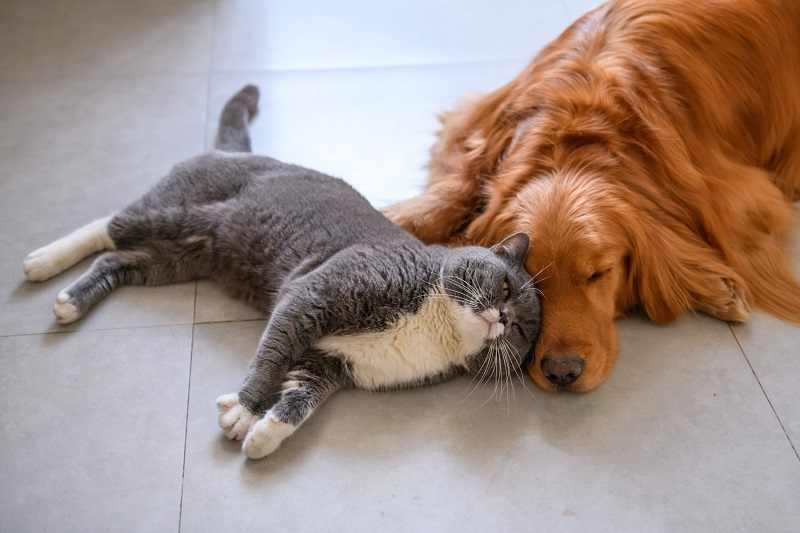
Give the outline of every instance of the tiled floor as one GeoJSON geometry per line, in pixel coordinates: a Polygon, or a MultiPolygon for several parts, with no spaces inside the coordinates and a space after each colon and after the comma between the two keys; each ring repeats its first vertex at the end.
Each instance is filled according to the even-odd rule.
{"type": "Polygon", "coordinates": [[[550,395],[519,381],[507,402],[488,401],[490,388],[470,392],[468,378],[421,390],[382,394],[340,392],[271,457],[249,462],[216,426],[215,397],[237,389],[264,324],[259,313],[225,297],[210,283],[120,290],[74,326],[57,327],[50,312],[53,299],[89,262],[43,284],[25,283],[20,267],[26,253],[87,222],[121,207],[151,186],[172,164],[210,147],[222,101],[248,81],[262,87],[261,112],[252,128],[255,151],[346,177],[378,206],[413,195],[425,177],[423,168],[436,126],[435,115],[468,93],[502,86],[543,45],[592,4],[593,0],[468,1],[418,0],[391,3],[370,1],[140,0],[133,2],[94,0],[6,0],[0,3],[0,396],[0,531],[758,531],[800,531],[800,329],[758,313],[749,325],[732,327],[704,316],[686,316],[670,327],[657,327],[635,316],[620,322],[622,350],[615,372],[601,389],[589,395],[550,395]]]}

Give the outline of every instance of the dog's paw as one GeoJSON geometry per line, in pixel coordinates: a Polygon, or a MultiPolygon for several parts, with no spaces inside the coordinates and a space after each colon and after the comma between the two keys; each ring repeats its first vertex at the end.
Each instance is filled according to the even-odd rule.
{"type": "Polygon", "coordinates": [[[56,263],[56,259],[47,246],[34,251],[27,255],[23,262],[23,271],[26,277],[30,281],[44,281],[61,272],[61,268],[56,263]]]}
{"type": "Polygon", "coordinates": [[[267,416],[255,423],[244,441],[243,450],[246,456],[251,459],[258,459],[262,458],[276,450],[282,441],[293,433],[295,428],[290,424],[278,421],[271,417],[267,416]]]}
{"type": "Polygon", "coordinates": [[[240,403],[238,394],[233,393],[221,396],[215,401],[220,412],[218,419],[219,426],[225,431],[226,435],[229,439],[241,440],[245,438],[251,427],[257,420],[256,416],[240,403]]]}
{"type": "Polygon", "coordinates": [[[712,302],[709,302],[703,311],[721,320],[732,322],[747,322],[750,317],[750,306],[744,293],[738,285],[730,279],[724,278],[720,278],[719,289],[720,296],[712,302]]]}
{"type": "Polygon", "coordinates": [[[60,293],[57,298],[53,308],[53,311],[59,323],[66,324],[77,321],[82,315],[75,304],[71,303],[71,295],[65,290],[60,293]]]}

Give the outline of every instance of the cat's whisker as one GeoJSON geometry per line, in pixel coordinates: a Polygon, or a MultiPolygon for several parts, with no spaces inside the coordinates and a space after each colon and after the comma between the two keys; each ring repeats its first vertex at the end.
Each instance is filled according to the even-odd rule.
{"type": "MultiPolygon", "coordinates": [[[[451,292],[460,298],[461,298],[464,303],[470,303],[475,300],[474,296],[461,292],[463,291],[457,290],[452,290],[451,288],[451,292]]],[[[450,295],[446,294],[440,294],[442,295],[437,295],[440,296],[447,297],[450,295]]]]}
{"type": "MultiPolygon", "coordinates": [[[[515,373],[519,378],[524,390],[528,393],[531,397],[536,398],[535,396],[527,386],[526,383],[526,378],[521,365],[515,365],[515,373]]],[[[519,360],[519,352],[513,346],[509,344],[508,347],[516,353],[517,357],[515,360],[519,360]]]]}
{"type": "MultiPolygon", "coordinates": [[[[497,378],[496,374],[497,368],[497,362],[498,361],[494,360],[492,366],[492,376],[494,379],[494,388],[491,395],[479,406],[482,407],[488,403],[494,398],[497,393],[497,378]]],[[[493,360],[496,356],[493,351],[491,346],[488,351],[493,360]]]]}
{"type": "Polygon", "coordinates": [[[462,289],[479,298],[481,294],[480,288],[474,278],[474,273],[470,271],[470,280],[450,276],[449,279],[462,288],[462,289]]]}
{"type": "Polygon", "coordinates": [[[467,284],[462,280],[456,277],[448,276],[443,279],[446,281],[450,281],[456,288],[460,292],[473,297],[478,296],[478,294],[471,286],[467,284]]]}
{"type": "Polygon", "coordinates": [[[532,285],[536,285],[536,281],[535,278],[531,278],[523,284],[519,289],[520,293],[524,291],[532,285]]]}
{"type": "Polygon", "coordinates": [[[513,362],[519,360],[510,353],[513,348],[503,338],[500,345],[505,357],[506,367],[506,380],[507,386],[510,390],[513,396],[515,409],[516,411],[517,404],[515,388],[513,384],[513,379],[512,372],[518,367],[513,362]]]}
{"type": "Polygon", "coordinates": [[[502,398],[502,390],[499,369],[499,352],[497,351],[496,344],[492,343],[490,346],[490,354],[493,360],[492,371],[492,378],[494,379],[495,385],[491,395],[487,399],[481,407],[493,399],[497,394],[497,401],[500,402],[502,398]],[[498,387],[499,389],[499,396],[498,393],[498,387]]]}
{"type": "MultiPolygon", "coordinates": [[[[478,302],[486,298],[486,296],[482,290],[479,282],[475,279],[474,274],[474,270],[471,274],[471,278],[473,291],[476,295],[478,302]]],[[[490,299],[492,298],[487,298],[490,299]]]]}
{"type": "MultiPolygon", "coordinates": [[[[537,273],[532,276],[534,280],[542,273],[554,263],[554,261],[552,261],[552,262],[545,266],[540,269],[537,273]]],[[[542,280],[538,280],[534,282],[537,283],[542,280]]],[[[546,279],[548,278],[543,278],[546,279]]]]}
{"type": "Polygon", "coordinates": [[[505,390],[507,401],[508,404],[510,392],[508,387],[507,374],[507,365],[508,363],[506,355],[503,350],[501,342],[495,342],[496,349],[498,356],[498,380],[500,383],[500,396],[498,400],[500,403],[502,400],[503,391],[505,390]]]}
{"type": "Polygon", "coordinates": [[[450,281],[462,292],[467,294],[472,297],[478,302],[481,298],[480,290],[472,285],[468,283],[464,280],[454,276],[447,276],[443,279],[450,281]]]}
{"type": "Polygon", "coordinates": [[[485,384],[483,380],[490,364],[488,355],[482,363],[480,368],[475,373],[471,381],[467,386],[468,390],[474,382],[476,386],[472,390],[462,401],[466,401],[481,385],[483,383],[485,384]],[[478,380],[476,384],[475,382],[476,380],[478,380]]]}

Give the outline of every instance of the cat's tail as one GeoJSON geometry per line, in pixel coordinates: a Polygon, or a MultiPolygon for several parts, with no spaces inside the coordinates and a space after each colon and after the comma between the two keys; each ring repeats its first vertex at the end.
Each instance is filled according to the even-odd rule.
{"type": "Polygon", "coordinates": [[[251,147],[248,124],[257,111],[259,96],[259,89],[254,85],[248,85],[243,88],[226,103],[220,117],[217,141],[217,149],[230,152],[251,152],[251,147]]]}

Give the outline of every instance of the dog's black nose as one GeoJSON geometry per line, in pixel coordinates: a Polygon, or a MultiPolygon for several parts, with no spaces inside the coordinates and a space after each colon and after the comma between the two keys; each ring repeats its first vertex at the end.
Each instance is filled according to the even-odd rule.
{"type": "Polygon", "coordinates": [[[540,363],[541,368],[545,376],[551,383],[561,386],[568,385],[576,381],[581,374],[585,366],[585,361],[581,358],[575,355],[569,354],[561,354],[557,355],[549,355],[543,358],[540,363]]]}

